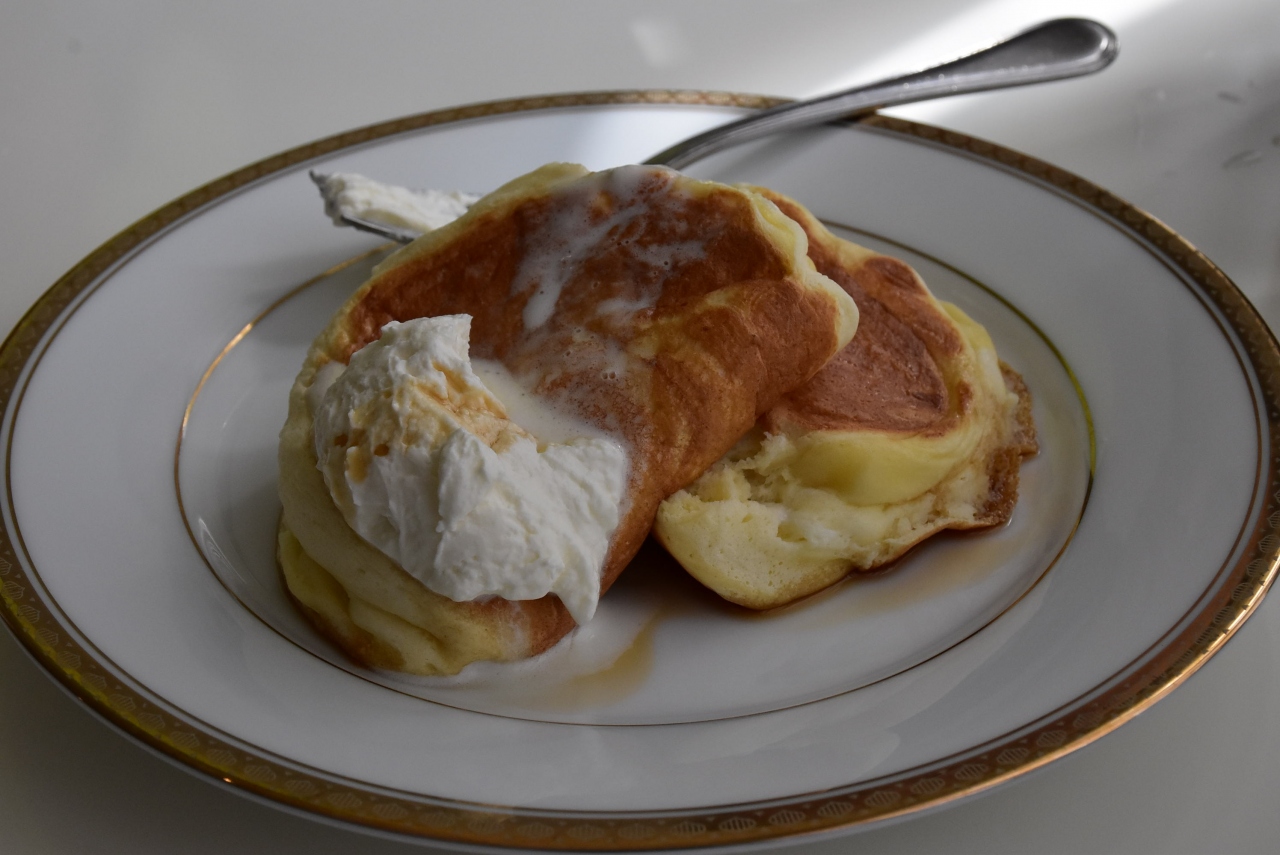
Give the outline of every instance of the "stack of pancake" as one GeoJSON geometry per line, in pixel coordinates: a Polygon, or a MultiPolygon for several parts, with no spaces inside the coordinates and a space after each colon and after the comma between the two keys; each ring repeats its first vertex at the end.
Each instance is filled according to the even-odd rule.
{"type": "Polygon", "coordinates": [[[986,331],[954,308],[937,302],[907,265],[835,238],[797,203],[766,190],[696,181],[657,167],[630,167],[601,174],[558,163],[519,178],[482,200],[460,219],[423,237],[381,264],[314,342],[294,386],[280,445],[282,520],[278,553],[289,592],[309,620],[360,664],[422,674],[454,673],[473,660],[515,660],[546,650],[576,625],[558,598],[456,602],[431,590],[355,532],[317,470],[311,387],[329,366],[342,367],[389,322],[460,313],[472,316],[471,356],[500,361],[538,397],[618,439],[630,455],[627,488],[600,572],[602,593],[616,579],[655,524],[658,538],[693,575],[728,599],[755,609],[781,605],[830,585],[850,572],[882,566],[937,530],[994,525],[1007,520],[1016,499],[1018,465],[1035,447],[1029,397],[1018,376],[999,362],[986,331]]]}
{"type": "MultiPolygon", "coordinates": [[[[476,659],[510,660],[538,654],[576,625],[557,596],[455,602],[428,588],[354,531],[352,518],[338,507],[317,465],[311,385],[377,339],[387,322],[445,315],[471,315],[471,357],[499,361],[540,398],[616,438],[629,454],[627,485],[600,574],[604,592],[648,536],[659,502],[713,465],[785,393],[806,381],[852,338],[858,311],[847,294],[813,267],[802,228],[755,192],[693,180],[663,168],[629,167],[595,175],[578,166],[554,164],[522,177],[484,198],[458,220],[423,237],[382,263],[315,340],[293,387],[279,449],[282,519],[278,553],[289,592],[313,624],[362,664],[423,674],[452,673],[476,659]]],[[[511,432],[494,430],[490,442],[511,432]]]]}

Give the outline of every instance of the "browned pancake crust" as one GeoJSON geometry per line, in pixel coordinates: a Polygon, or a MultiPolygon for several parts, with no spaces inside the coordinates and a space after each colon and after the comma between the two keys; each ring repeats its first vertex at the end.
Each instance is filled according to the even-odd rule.
{"type": "Polygon", "coordinates": [[[875,255],[850,268],[827,233],[808,211],[783,195],[756,188],[805,229],[810,241],[809,254],[818,270],[838,283],[854,300],[860,310],[859,333],[812,380],[785,396],[765,417],[765,429],[830,430],[863,429],[919,434],[944,433],[955,412],[939,362],[960,353],[964,345],[952,322],[939,309],[924,285],[908,264],[887,256],[875,255]]]}
{"type": "Polygon", "coordinates": [[[1035,455],[1039,449],[1036,433],[1031,411],[1032,403],[1031,393],[1020,375],[1002,361],[1000,367],[1006,386],[1018,396],[1018,405],[1016,413],[1016,432],[1011,441],[996,452],[989,465],[990,492],[987,503],[976,519],[974,527],[1001,525],[1009,520],[1017,500],[1020,467],[1023,457],[1035,455]]]}

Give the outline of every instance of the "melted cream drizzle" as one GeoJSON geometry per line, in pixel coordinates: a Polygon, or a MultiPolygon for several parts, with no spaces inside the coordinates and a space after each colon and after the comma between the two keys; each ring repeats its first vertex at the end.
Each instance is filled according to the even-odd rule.
{"type": "Polygon", "coordinates": [[[600,438],[618,442],[618,438],[573,415],[565,407],[556,405],[544,397],[537,395],[498,360],[472,358],[471,368],[484,385],[502,404],[510,420],[537,438],[539,444],[564,443],[577,438],[600,438]]]}
{"type": "MultiPolygon", "coordinates": [[[[627,242],[622,236],[632,222],[648,213],[643,187],[655,177],[660,177],[670,188],[679,174],[665,168],[649,166],[627,166],[589,176],[564,195],[552,216],[524,257],[510,289],[514,296],[533,291],[524,308],[523,320],[526,330],[538,329],[551,318],[565,283],[573,278],[581,264],[592,256],[597,247],[612,239],[627,242]],[[613,204],[607,214],[604,207],[610,200],[613,204]]],[[[683,262],[701,257],[706,253],[703,241],[692,239],[633,249],[636,260],[651,267],[669,270],[683,262]]],[[[642,300],[608,300],[601,304],[601,313],[640,311],[653,306],[659,296],[660,288],[642,300]]]]}

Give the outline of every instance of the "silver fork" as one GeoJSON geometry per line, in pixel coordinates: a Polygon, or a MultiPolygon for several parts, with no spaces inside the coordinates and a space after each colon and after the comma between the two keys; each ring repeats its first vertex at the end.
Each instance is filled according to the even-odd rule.
{"type": "MultiPolygon", "coordinates": [[[[773,107],[695,135],[654,155],[644,163],[679,169],[722,149],[780,132],[862,115],[883,108],[941,97],[1014,87],[1086,75],[1105,69],[1119,53],[1116,35],[1101,23],[1085,19],[1066,18],[1048,21],[982,50],[935,67],[822,96],[773,107]]],[[[349,226],[405,244],[422,235],[418,232],[345,215],[339,218],[349,226]]]]}

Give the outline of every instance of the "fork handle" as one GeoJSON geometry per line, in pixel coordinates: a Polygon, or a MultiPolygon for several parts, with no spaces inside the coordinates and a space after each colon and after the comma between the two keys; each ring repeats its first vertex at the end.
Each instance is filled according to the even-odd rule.
{"type": "Polygon", "coordinates": [[[651,157],[645,163],[680,168],[720,150],[779,132],[851,117],[883,108],[933,98],[1050,81],[1093,73],[1107,67],[1117,55],[1119,45],[1113,31],[1093,20],[1068,18],[1048,21],[978,52],[932,68],[819,97],[780,105],[717,127],[683,141],[651,157]]]}

